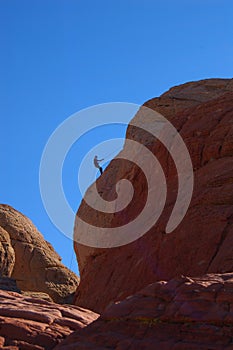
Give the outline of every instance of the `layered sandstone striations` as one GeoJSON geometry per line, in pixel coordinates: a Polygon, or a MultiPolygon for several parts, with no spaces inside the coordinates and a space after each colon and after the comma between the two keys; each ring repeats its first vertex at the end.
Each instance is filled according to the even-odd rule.
{"type": "MultiPolygon", "coordinates": [[[[160,280],[168,280],[178,275],[199,276],[208,273],[223,273],[233,271],[233,151],[233,80],[227,79],[211,79],[186,84],[173,88],[158,98],[153,99],[145,103],[146,106],[161,113],[176,127],[186,144],[192,160],[194,172],[194,190],[189,209],[185,217],[178,227],[170,234],[165,234],[165,228],[176,199],[178,179],[175,165],[168,152],[160,142],[144,131],[129,125],[126,138],[138,141],[150,149],[162,165],[167,180],[168,192],[165,208],[157,223],[141,238],[134,242],[118,248],[104,249],[97,249],[75,243],[75,249],[80,269],[81,281],[76,294],[76,304],[101,312],[111,302],[123,299],[129,295],[133,294],[147,285],[160,280]]],[[[77,215],[87,222],[95,226],[106,227],[119,227],[138,215],[146,201],[147,187],[143,173],[136,165],[131,162],[115,159],[110,164],[97,182],[98,189],[104,199],[111,200],[116,197],[115,186],[119,179],[126,178],[132,183],[135,191],[134,202],[119,214],[105,214],[92,209],[83,201],[78,211],[77,215]]],[[[143,113],[139,112],[134,118],[143,122],[143,113]]],[[[79,227],[77,226],[73,236],[78,234],[79,227]]]]}
{"type": "Polygon", "coordinates": [[[51,350],[60,342],[74,331],[81,329],[96,319],[98,315],[88,310],[73,306],[56,304],[48,301],[21,295],[17,293],[2,291],[0,289],[0,349],[19,350],[51,350]]]}
{"type": "Polygon", "coordinates": [[[167,350],[233,350],[232,338],[233,326],[233,295],[232,291],[233,281],[233,273],[227,274],[211,274],[198,278],[179,277],[168,281],[161,281],[153,283],[123,301],[108,307],[98,320],[81,330],[76,331],[59,344],[54,350],[73,350],[77,349],[100,350],[132,350],[139,349],[152,350],[156,349],[167,350]]]}
{"type": "MultiPolygon", "coordinates": [[[[40,297],[44,298],[43,293],[47,293],[53,300],[59,303],[72,302],[73,294],[77,287],[78,283],[78,277],[61,263],[61,259],[50,244],[44,239],[42,235],[28,218],[8,205],[0,205],[0,276],[11,277],[16,280],[17,285],[19,289],[28,293],[33,292],[34,294],[38,292],[40,297]]],[[[4,282],[6,286],[6,279],[0,282],[0,289],[4,282]]],[[[7,286],[3,289],[10,289],[9,281],[7,286]]]]}

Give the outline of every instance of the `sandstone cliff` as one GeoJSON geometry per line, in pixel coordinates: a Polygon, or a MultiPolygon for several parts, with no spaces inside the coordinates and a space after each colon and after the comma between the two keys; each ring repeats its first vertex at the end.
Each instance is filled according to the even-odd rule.
{"type": "MultiPolygon", "coordinates": [[[[0,205],[0,350],[74,350],[78,349],[101,350],[144,350],[233,350],[233,344],[233,209],[233,102],[233,80],[213,79],[188,84],[173,88],[159,98],[151,100],[144,104],[165,115],[179,131],[186,143],[191,156],[194,169],[194,192],[188,212],[179,226],[170,234],[165,234],[165,227],[176,198],[178,180],[175,165],[168,152],[160,142],[144,131],[129,125],[126,138],[145,144],[156,156],[163,168],[168,186],[168,193],[164,211],[155,226],[137,241],[118,248],[100,249],[74,244],[81,273],[81,282],[76,291],[76,305],[60,305],[51,301],[65,302],[77,285],[77,277],[63,266],[58,255],[26,217],[9,206],[0,205]],[[1,289],[18,291],[17,284],[23,291],[23,295],[1,289]],[[79,306],[101,311],[101,316],[94,312],[79,306]]],[[[102,226],[116,227],[138,215],[145,201],[147,188],[144,176],[134,163],[114,159],[96,184],[104,198],[110,200],[116,196],[115,185],[119,179],[128,178],[133,184],[136,196],[133,205],[129,205],[120,215],[104,214],[94,211],[83,201],[77,214],[91,224],[102,226]]],[[[144,118],[140,111],[134,119],[144,118]]]]}
{"type": "MultiPolygon", "coordinates": [[[[18,288],[27,293],[32,292],[39,292],[46,293],[55,301],[59,303],[72,302],[73,294],[77,287],[78,283],[78,277],[61,263],[61,259],[50,244],[44,239],[42,235],[28,218],[10,206],[1,204],[0,207],[0,276],[11,277],[16,280],[18,288]]],[[[42,297],[42,293],[38,296],[42,297]]]]}
{"type": "MultiPolygon", "coordinates": [[[[76,304],[100,312],[111,302],[123,299],[151,283],[161,280],[168,280],[178,275],[199,276],[208,273],[222,273],[233,271],[233,160],[233,80],[227,79],[211,79],[186,84],[173,88],[160,97],[148,101],[144,105],[162,113],[177,128],[185,142],[190,153],[194,171],[194,190],[192,200],[187,214],[175,231],[170,234],[164,234],[166,223],[175,201],[177,190],[177,175],[175,166],[166,149],[149,134],[142,130],[129,125],[126,137],[146,145],[156,156],[163,168],[166,177],[168,188],[168,194],[164,210],[158,222],[143,237],[132,243],[118,248],[104,249],[97,249],[75,243],[74,245],[80,269],[81,281],[76,294],[76,304]]],[[[115,195],[115,185],[119,179],[126,178],[132,183],[137,196],[132,205],[119,215],[105,214],[96,211],[91,208],[83,201],[78,211],[77,215],[87,222],[95,226],[105,227],[107,221],[107,227],[119,226],[138,215],[145,198],[147,190],[143,175],[134,164],[117,159],[112,161],[101,177],[97,180],[97,186],[104,199],[112,199],[115,195]]],[[[139,112],[135,119],[144,117],[139,112]]],[[[79,227],[77,227],[74,236],[78,233],[79,227]]]]}

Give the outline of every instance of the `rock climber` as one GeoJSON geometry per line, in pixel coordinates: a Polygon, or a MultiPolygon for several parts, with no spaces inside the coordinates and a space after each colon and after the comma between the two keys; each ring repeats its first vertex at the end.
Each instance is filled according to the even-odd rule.
{"type": "Polygon", "coordinates": [[[103,172],[103,170],[102,168],[99,164],[99,162],[103,161],[105,159],[98,159],[98,158],[96,155],[94,158],[94,163],[95,167],[99,169],[100,171],[101,176],[103,172]]]}

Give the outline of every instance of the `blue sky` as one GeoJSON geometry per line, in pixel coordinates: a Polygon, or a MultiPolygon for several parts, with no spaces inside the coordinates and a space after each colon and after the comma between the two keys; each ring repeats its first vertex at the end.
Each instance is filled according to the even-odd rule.
{"type": "MultiPolygon", "coordinates": [[[[51,133],[68,117],[79,110],[96,104],[119,101],[141,104],[151,98],[159,95],[171,87],[189,81],[215,77],[231,78],[233,74],[233,28],[232,24],[233,4],[232,0],[139,0],[91,0],[10,0],[0,0],[0,16],[1,50],[0,62],[1,156],[1,192],[0,201],[11,205],[29,217],[62,257],[64,263],[77,272],[74,255],[72,258],[72,242],[56,229],[49,219],[43,206],[39,189],[39,166],[42,152],[51,133]]],[[[74,209],[78,208],[81,198],[76,188],[77,169],[84,153],[89,151],[90,145],[105,138],[104,132],[98,132],[84,139],[81,148],[76,144],[67,158],[67,163],[64,170],[64,186],[67,197],[74,209]]],[[[106,131],[108,136],[123,137],[125,129],[119,127],[106,131]]]]}

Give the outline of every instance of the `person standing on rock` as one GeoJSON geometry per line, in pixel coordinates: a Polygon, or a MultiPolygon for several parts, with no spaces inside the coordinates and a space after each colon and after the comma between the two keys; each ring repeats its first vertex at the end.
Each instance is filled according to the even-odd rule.
{"type": "Polygon", "coordinates": [[[94,163],[95,167],[99,169],[100,171],[101,176],[103,172],[103,170],[102,168],[99,164],[99,162],[103,161],[105,159],[98,159],[98,158],[96,155],[94,158],[94,163]]]}

